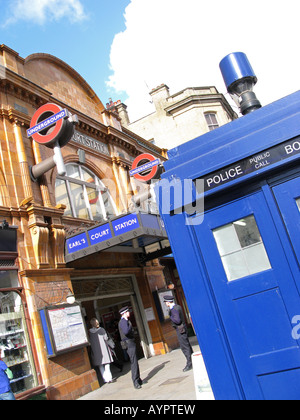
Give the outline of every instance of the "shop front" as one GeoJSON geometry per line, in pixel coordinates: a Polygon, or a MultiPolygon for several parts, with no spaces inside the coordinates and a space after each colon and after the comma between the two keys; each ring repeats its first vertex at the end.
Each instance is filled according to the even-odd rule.
{"type": "Polygon", "coordinates": [[[0,333],[0,357],[11,370],[13,375],[11,382],[11,388],[17,399],[25,398],[29,393],[32,395],[43,391],[44,387],[39,384],[38,376],[39,374],[37,359],[31,344],[32,340],[32,331],[30,323],[28,321],[28,314],[26,311],[26,302],[23,288],[21,285],[18,271],[17,262],[18,255],[17,250],[17,235],[16,226],[10,227],[6,220],[3,220],[0,230],[0,333]]]}
{"type": "Polygon", "coordinates": [[[117,336],[115,326],[119,319],[119,309],[127,304],[131,309],[135,325],[135,329],[140,356],[148,357],[168,351],[158,320],[157,306],[149,285],[146,268],[144,262],[160,255],[168,254],[170,250],[166,232],[158,215],[142,213],[128,213],[87,229],[78,234],[67,238],[65,257],[68,267],[75,269],[71,275],[72,285],[76,299],[83,306],[88,326],[90,319],[96,316],[102,322],[103,326],[108,326],[111,333],[117,336]]]}

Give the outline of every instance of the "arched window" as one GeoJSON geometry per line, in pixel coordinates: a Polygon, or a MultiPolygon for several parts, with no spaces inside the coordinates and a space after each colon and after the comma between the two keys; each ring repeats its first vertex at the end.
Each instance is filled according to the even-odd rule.
{"type": "Polygon", "coordinates": [[[78,218],[89,219],[101,222],[109,219],[116,215],[116,208],[108,189],[99,178],[86,168],[77,164],[67,164],[66,167],[67,172],[65,176],[57,176],[55,190],[56,200],[57,204],[62,204],[66,205],[65,215],[78,218]]]}

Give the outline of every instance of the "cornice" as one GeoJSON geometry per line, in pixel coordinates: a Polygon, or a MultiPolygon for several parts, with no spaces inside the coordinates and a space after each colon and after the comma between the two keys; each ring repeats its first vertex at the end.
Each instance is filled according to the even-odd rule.
{"type": "MultiPolygon", "coordinates": [[[[121,131],[111,126],[107,126],[102,123],[87,116],[70,107],[53,97],[51,93],[25,78],[6,68],[5,74],[5,78],[0,79],[0,91],[19,99],[29,104],[36,109],[48,102],[54,102],[61,106],[69,109],[71,113],[78,114],[79,122],[78,128],[92,137],[108,144],[117,144],[122,148],[130,153],[134,158],[146,149],[159,156],[162,156],[163,152],[159,147],[153,145],[124,127],[123,126],[121,131]]],[[[18,123],[28,128],[32,117],[13,108],[8,110],[2,109],[0,115],[8,119],[12,122],[18,123]]]]}
{"type": "Polygon", "coordinates": [[[7,52],[16,58],[16,60],[17,60],[23,64],[24,64],[25,60],[19,56],[19,53],[18,53],[14,50],[10,48],[4,44],[1,44],[0,47],[0,51],[4,51],[7,52]]]}
{"type": "Polygon", "coordinates": [[[114,156],[111,158],[113,163],[117,164],[117,165],[122,167],[127,170],[129,170],[131,168],[132,162],[127,160],[128,159],[123,158],[119,156],[114,156]]]}
{"type": "Polygon", "coordinates": [[[233,120],[236,116],[236,115],[225,98],[223,94],[217,93],[212,93],[214,94],[192,95],[187,97],[168,106],[164,108],[165,112],[169,115],[173,115],[178,112],[192,105],[203,105],[203,104],[207,105],[211,104],[212,107],[216,103],[222,104],[223,107],[233,120]]]}
{"type": "Polygon", "coordinates": [[[30,203],[29,207],[27,207],[27,212],[30,216],[31,214],[40,215],[44,217],[58,217],[56,216],[62,217],[64,214],[65,208],[63,207],[46,207],[35,205],[30,203]]]}
{"type": "Polygon", "coordinates": [[[0,80],[0,91],[9,94],[30,104],[35,107],[38,107],[42,105],[51,100],[52,96],[51,92],[47,91],[36,84],[14,72],[7,68],[5,68],[5,77],[0,80]]]}
{"type": "MultiPolygon", "coordinates": [[[[19,271],[20,276],[22,277],[26,277],[30,278],[35,277],[41,278],[46,277],[50,277],[49,281],[54,282],[53,277],[56,277],[65,275],[69,275],[75,270],[72,268],[57,268],[53,269],[49,268],[47,269],[27,269],[19,271]]],[[[35,279],[36,282],[43,281],[45,280],[43,280],[35,279]]],[[[58,282],[62,281],[58,277],[57,282],[58,282]]]]}
{"type": "Polygon", "coordinates": [[[15,123],[26,128],[30,127],[30,116],[27,115],[13,108],[9,108],[11,109],[2,109],[1,108],[0,113],[2,117],[8,119],[10,122],[15,123]]]}
{"type": "Polygon", "coordinates": [[[163,149],[153,144],[141,137],[136,134],[128,129],[124,127],[122,127],[123,133],[127,136],[125,137],[129,137],[134,141],[138,148],[141,146],[151,150],[154,153],[160,156],[162,155],[163,149]]]}

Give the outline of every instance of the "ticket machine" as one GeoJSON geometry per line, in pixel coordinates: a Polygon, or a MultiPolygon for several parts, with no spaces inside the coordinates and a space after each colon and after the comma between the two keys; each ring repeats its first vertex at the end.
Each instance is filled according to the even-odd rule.
{"type": "MultiPolygon", "coordinates": [[[[213,391],[216,399],[237,400],[271,400],[300,399],[300,121],[300,91],[262,108],[254,95],[245,95],[253,109],[239,119],[184,144],[169,152],[169,160],[164,163],[165,171],[156,189],[162,217],[167,231],[213,391]],[[174,195],[184,184],[187,179],[191,189],[188,200],[183,197],[181,205],[174,195]],[[170,197],[168,210],[165,201],[164,197],[170,197]],[[196,206],[202,200],[203,206],[196,206]]],[[[237,77],[228,76],[230,85],[244,76],[244,71],[255,77],[246,64],[246,69],[237,71],[237,77]]]]}

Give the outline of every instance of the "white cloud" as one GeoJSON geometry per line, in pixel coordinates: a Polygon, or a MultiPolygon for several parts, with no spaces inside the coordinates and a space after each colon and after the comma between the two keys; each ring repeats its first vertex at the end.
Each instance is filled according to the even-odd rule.
{"type": "Polygon", "coordinates": [[[295,48],[299,41],[298,19],[300,8],[299,0],[272,1],[266,0],[253,0],[249,3],[238,0],[216,0],[212,2],[201,0],[132,0],[125,12],[126,30],[116,35],[111,48],[110,62],[112,74],[106,84],[120,92],[125,91],[128,96],[127,104],[131,121],[153,110],[149,106],[149,90],[163,83],[169,85],[171,94],[190,86],[215,85],[220,92],[227,93],[219,68],[219,63],[223,57],[232,52],[241,51],[246,53],[258,78],[258,83],[254,89],[263,106],[277,99],[300,89],[300,55],[295,48]]]}
{"type": "Polygon", "coordinates": [[[49,21],[58,21],[63,18],[67,18],[72,22],[77,22],[85,19],[86,17],[81,0],[10,0],[9,13],[10,16],[4,24],[5,27],[20,20],[24,20],[32,22],[36,24],[42,25],[49,21]]]}

